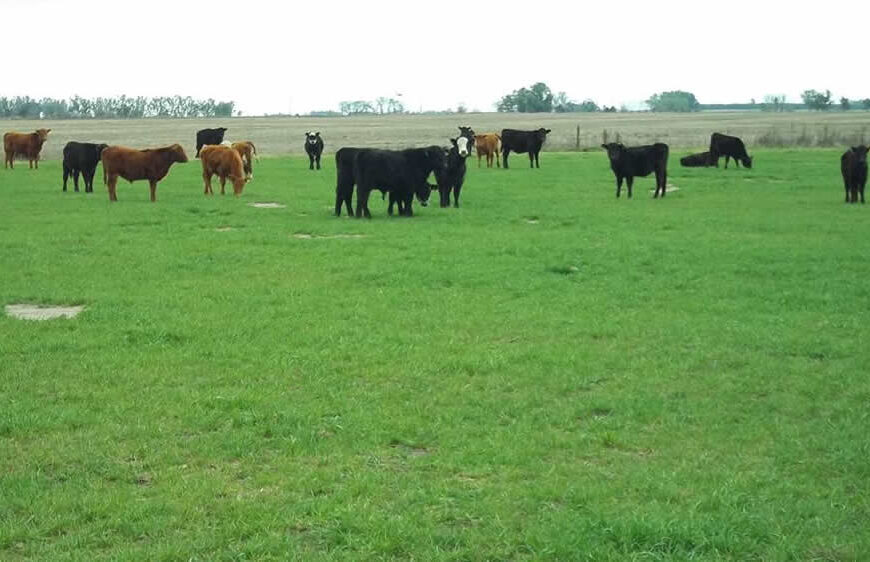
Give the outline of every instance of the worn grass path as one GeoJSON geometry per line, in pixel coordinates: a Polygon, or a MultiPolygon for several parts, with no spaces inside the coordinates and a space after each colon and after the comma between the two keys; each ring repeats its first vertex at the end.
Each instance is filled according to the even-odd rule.
{"type": "Polygon", "coordinates": [[[418,208],[415,219],[386,218],[385,205],[373,198],[371,222],[330,217],[335,177],[331,158],[319,174],[298,158],[263,160],[241,199],[203,196],[198,162],[176,166],[158,188],[158,204],[149,204],[147,184],[119,185],[119,203],[111,205],[99,181],[94,195],[61,193],[59,162],[45,161],[39,171],[0,171],[0,303],[85,304],[77,319],[33,323],[0,316],[0,560],[350,560],[398,558],[424,560],[862,560],[869,553],[870,357],[867,350],[870,207],[843,205],[837,151],[757,151],[755,170],[682,170],[673,151],[670,182],[681,189],[662,201],[650,199],[651,178],[637,180],[634,200],[615,200],[612,176],[602,153],[542,154],[542,170],[529,170],[520,154],[509,171],[471,168],[460,209],[418,208]],[[256,201],[286,204],[274,210],[247,206],[256,201]]]}

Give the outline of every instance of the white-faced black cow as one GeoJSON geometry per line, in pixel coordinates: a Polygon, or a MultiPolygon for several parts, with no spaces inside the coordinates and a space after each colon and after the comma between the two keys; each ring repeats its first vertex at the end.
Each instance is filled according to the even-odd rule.
{"type": "Polygon", "coordinates": [[[539,154],[548,134],[552,131],[550,129],[541,128],[533,131],[523,131],[511,129],[503,129],[501,134],[502,152],[504,168],[508,170],[508,156],[511,151],[519,153],[528,153],[530,161],[530,166],[539,168],[539,154]]]}
{"type": "Polygon", "coordinates": [[[389,192],[394,200],[400,203],[400,215],[413,216],[412,205],[415,194],[423,207],[427,205],[431,189],[427,181],[428,176],[435,170],[443,170],[446,164],[447,155],[445,150],[437,145],[424,148],[407,149],[398,151],[373,149],[358,150],[353,159],[353,180],[357,186],[356,217],[372,218],[367,203],[371,191],[377,189],[383,192],[389,192]]]}
{"type": "Polygon", "coordinates": [[[841,157],[841,172],[843,177],[845,189],[845,203],[856,203],[860,194],[860,200],[862,204],[865,202],[864,193],[868,172],[867,158],[868,152],[868,146],[861,145],[848,149],[841,157]]]}
{"type": "Polygon", "coordinates": [[[617,186],[616,197],[620,196],[623,179],[627,180],[628,198],[632,197],[633,177],[638,176],[645,177],[654,171],[656,179],[656,189],[654,197],[665,196],[667,179],[667,162],[669,151],[668,145],[661,143],[650,145],[634,147],[626,147],[620,143],[610,143],[601,145],[607,152],[612,169],[616,177],[617,186]]]}
{"type": "Polygon", "coordinates": [[[680,162],[683,167],[707,167],[714,166],[718,167],[718,158],[713,158],[712,153],[708,152],[697,153],[686,156],[680,159],[680,162]]]}
{"type": "Polygon", "coordinates": [[[471,127],[465,126],[459,126],[458,128],[460,132],[460,137],[467,139],[467,147],[466,145],[467,152],[466,156],[471,153],[474,148],[475,144],[475,139],[476,135],[474,131],[471,127]]]}
{"type": "Polygon", "coordinates": [[[457,139],[450,139],[452,145],[448,152],[445,167],[440,170],[436,169],[435,174],[441,207],[449,207],[451,189],[453,193],[453,205],[458,208],[460,195],[466,173],[466,158],[470,152],[466,150],[467,140],[464,136],[457,139]]]}
{"type": "Polygon", "coordinates": [[[196,138],[196,153],[195,157],[199,158],[201,148],[205,145],[219,145],[223,143],[224,135],[227,130],[224,126],[219,128],[204,129],[197,131],[196,138]]]}
{"type": "Polygon", "coordinates": [[[97,165],[100,161],[102,150],[109,146],[105,144],[83,143],[72,141],[63,146],[63,191],[67,192],[67,180],[71,174],[73,178],[75,192],[79,192],[79,174],[81,173],[84,180],[86,193],[93,193],[93,180],[97,165]]]}
{"type": "Polygon", "coordinates": [[[725,156],[725,168],[727,168],[730,158],[733,158],[739,167],[741,163],[750,170],[752,166],[752,158],[747,154],[745,146],[742,140],[737,137],[714,132],[711,136],[709,153],[710,152],[718,168],[718,157],[725,156]]]}
{"type": "Polygon", "coordinates": [[[310,131],[305,133],[306,134],[306,138],[304,147],[310,161],[310,170],[315,170],[315,162],[317,170],[321,169],[320,163],[322,152],[324,148],[324,143],[320,135],[320,132],[311,133],[310,131]]]}

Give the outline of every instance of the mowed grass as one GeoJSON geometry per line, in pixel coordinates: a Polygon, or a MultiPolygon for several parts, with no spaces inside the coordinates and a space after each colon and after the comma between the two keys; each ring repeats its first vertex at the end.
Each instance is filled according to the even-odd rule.
{"type": "Polygon", "coordinates": [[[869,551],[870,360],[865,339],[870,305],[867,253],[870,207],[844,205],[836,150],[754,151],[757,169],[680,169],[677,149],[671,154],[670,183],[680,188],[662,200],[651,199],[652,178],[636,180],[634,200],[617,199],[604,153],[543,154],[541,170],[529,170],[525,155],[515,155],[511,171],[470,167],[460,209],[415,206],[415,218],[387,218],[386,204],[372,197],[372,221],[332,217],[335,175],[332,157],[318,174],[300,158],[264,159],[242,197],[203,197],[199,162],[174,166],[151,205],[146,183],[119,184],[119,203],[111,204],[99,180],[92,195],[60,192],[60,163],[46,160],[39,170],[0,171],[0,302],[86,304],[78,319],[37,322],[0,318],[0,560],[89,560],[863,560],[869,551]],[[287,208],[255,209],[248,203],[274,200],[287,208]]]}

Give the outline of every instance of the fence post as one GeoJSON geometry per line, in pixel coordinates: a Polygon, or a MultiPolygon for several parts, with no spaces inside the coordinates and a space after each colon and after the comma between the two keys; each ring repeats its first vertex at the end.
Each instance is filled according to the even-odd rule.
{"type": "Polygon", "coordinates": [[[580,151],[580,125],[578,124],[576,128],[576,150],[580,151]]]}

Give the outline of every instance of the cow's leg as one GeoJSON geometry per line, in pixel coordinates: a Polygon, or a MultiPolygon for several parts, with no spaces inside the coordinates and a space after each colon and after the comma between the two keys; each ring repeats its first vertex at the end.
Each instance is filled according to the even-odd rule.
{"type": "Polygon", "coordinates": [[[628,198],[632,198],[633,193],[632,189],[633,185],[633,176],[626,177],[627,192],[628,198]]]}
{"type": "Polygon", "coordinates": [[[540,168],[539,159],[539,151],[536,151],[535,154],[535,166],[538,170],[540,168]]]}
{"type": "Polygon", "coordinates": [[[865,188],[865,184],[861,183],[860,185],[859,183],[859,188],[860,200],[863,205],[865,203],[864,194],[865,188]]]}
{"type": "Polygon", "coordinates": [[[667,177],[666,170],[662,169],[656,173],[657,186],[656,191],[658,192],[659,189],[661,189],[661,197],[665,197],[666,193],[666,187],[667,177]]]}
{"type": "Polygon", "coordinates": [[[85,192],[89,193],[93,192],[93,178],[95,173],[95,169],[88,170],[84,170],[82,173],[85,183],[85,192]]]}
{"type": "Polygon", "coordinates": [[[494,156],[497,167],[500,167],[501,156],[497,148],[495,151],[494,149],[494,156]]]}
{"type": "Polygon", "coordinates": [[[850,187],[848,179],[844,179],[845,199],[845,203],[849,203],[850,193],[850,187]]]}
{"type": "Polygon", "coordinates": [[[531,151],[529,151],[528,156],[529,156],[530,164],[530,168],[534,168],[535,166],[534,157],[534,153],[531,151]]]}
{"type": "Polygon", "coordinates": [[[157,181],[153,180],[149,180],[150,194],[150,198],[151,202],[156,202],[156,197],[157,181]]]}
{"type": "Polygon", "coordinates": [[[320,170],[321,168],[321,156],[319,153],[317,156],[316,162],[316,166],[317,170],[320,170]]]}
{"type": "MultiPolygon", "coordinates": [[[[397,203],[397,199],[393,192],[389,192],[388,207],[388,215],[393,216],[393,206],[397,203]]],[[[402,210],[400,202],[399,205],[399,214],[401,215],[402,210]]]]}
{"type": "MultiPolygon", "coordinates": [[[[478,168],[481,168],[482,153],[479,150],[477,154],[478,156],[478,168]]],[[[488,156],[487,158],[487,164],[488,162],[488,156]]],[[[487,167],[489,167],[488,165],[487,167]]]]}
{"type": "Polygon", "coordinates": [[[225,195],[225,182],[226,180],[224,176],[219,175],[219,181],[221,188],[221,195],[225,195]]]}
{"type": "Polygon", "coordinates": [[[620,197],[623,180],[623,177],[617,174],[616,179],[616,183],[617,187],[616,192],[616,198],[620,197]]]}
{"type": "Polygon", "coordinates": [[[202,175],[204,183],[204,194],[207,195],[213,194],[211,183],[211,174],[204,172],[202,175]]]}
{"type": "Polygon", "coordinates": [[[731,156],[726,155],[725,158],[725,164],[724,168],[727,169],[730,157],[731,156]]]}
{"type": "Polygon", "coordinates": [[[459,208],[459,201],[462,185],[461,183],[455,186],[453,191],[454,199],[454,206],[455,208],[459,208]]]}
{"type": "Polygon", "coordinates": [[[363,218],[361,217],[372,218],[367,208],[367,202],[369,193],[368,189],[360,185],[357,185],[357,191],[356,218],[363,218]]]}
{"type": "Polygon", "coordinates": [[[70,172],[69,168],[65,165],[63,165],[63,182],[62,191],[65,192],[67,191],[67,183],[70,172]]]}
{"type": "Polygon", "coordinates": [[[309,159],[309,168],[310,170],[314,170],[314,156],[310,152],[308,153],[309,159]]]}
{"type": "Polygon", "coordinates": [[[117,202],[116,192],[116,188],[118,176],[114,174],[108,175],[107,185],[109,196],[110,202],[117,202]]]}
{"type": "Polygon", "coordinates": [[[73,175],[74,187],[75,192],[79,192],[79,180],[80,170],[76,169],[72,171],[73,175]]]}
{"type": "Polygon", "coordinates": [[[510,151],[509,149],[503,148],[502,152],[503,164],[503,168],[505,169],[509,169],[508,160],[508,158],[510,151]]]}
{"type": "MultiPolygon", "coordinates": [[[[335,205],[334,213],[336,217],[341,217],[341,210],[342,206],[345,201],[344,192],[341,185],[337,184],[336,188],[335,205]]],[[[349,212],[350,215],[353,216],[353,212],[349,212]]]]}

